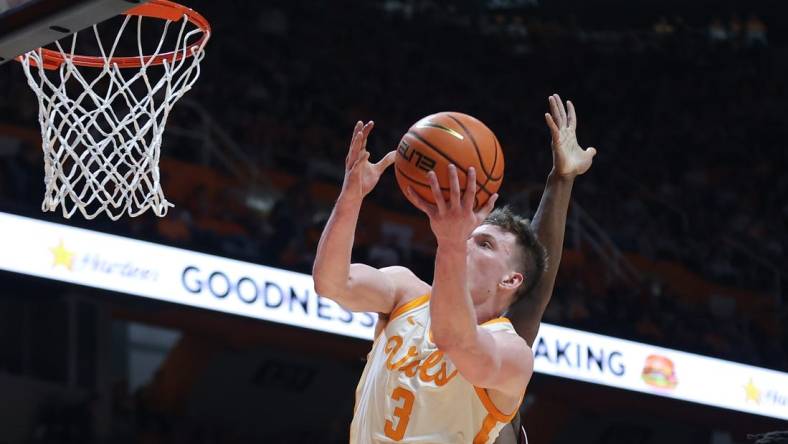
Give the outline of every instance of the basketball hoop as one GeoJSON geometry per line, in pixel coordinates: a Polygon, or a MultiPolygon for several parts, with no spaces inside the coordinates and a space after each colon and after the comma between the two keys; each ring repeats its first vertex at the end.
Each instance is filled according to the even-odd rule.
{"type": "Polygon", "coordinates": [[[150,209],[158,216],[164,216],[172,204],[165,199],[160,183],[159,162],[162,136],[169,113],[175,102],[191,89],[200,74],[200,63],[205,54],[204,47],[211,33],[208,21],[194,10],[167,0],[152,0],[127,11],[108,51],[102,43],[97,25],[92,26],[98,56],[76,55],[77,33],[54,43],[56,50],[41,48],[19,56],[29,84],[38,98],[46,187],[42,211],[55,211],[60,204],[64,218],[69,218],[78,210],[89,220],[104,212],[114,221],[125,214],[134,217],[150,209]],[[143,18],[164,19],[162,35],[152,53],[143,52],[143,18]],[[136,23],[136,56],[115,56],[128,22],[136,23]],[[168,37],[175,40],[175,48],[167,53],[163,48],[168,37]]]}

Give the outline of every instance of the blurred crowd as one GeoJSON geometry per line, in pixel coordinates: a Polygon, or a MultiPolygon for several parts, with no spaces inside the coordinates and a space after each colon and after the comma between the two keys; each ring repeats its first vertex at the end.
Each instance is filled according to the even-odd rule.
{"type": "MultiPolygon", "coordinates": [[[[363,118],[377,121],[369,146],[375,160],[393,147],[411,124],[426,114],[453,109],[477,116],[496,132],[506,154],[506,173],[501,200],[532,216],[552,160],[543,116],[549,94],[557,92],[578,106],[580,143],[600,150],[591,171],[576,181],[574,200],[637,271],[637,279],[621,279],[597,256],[573,223],[578,208],[571,209],[565,257],[553,298],[544,316],[547,322],[782,370],[788,368],[786,309],[780,305],[788,262],[788,182],[783,114],[788,97],[788,48],[771,42],[765,20],[753,14],[709,17],[703,25],[690,25],[679,16],[658,18],[649,26],[626,30],[586,29],[573,16],[562,23],[523,14],[439,12],[428,3],[389,1],[381,3],[241,2],[229,9],[216,2],[188,2],[212,21],[214,32],[200,79],[187,97],[207,110],[267,180],[262,189],[204,162],[192,138],[165,133],[162,172],[165,192],[176,205],[163,220],[150,215],[120,221],[71,219],[72,224],[309,273],[318,239],[341,182],[344,158],[353,124],[363,118]],[[673,269],[673,279],[655,269],[673,269]]],[[[36,101],[17,66],[0,67],[0,84],[21,86],[0,90],[0,210],[60,221],[60,214],[42,215],[38,205],[43,194],[36,101]]],[[[353,260],[379,266],[406,264],[425,280],[432,279],[432,245],[415,235],[411,226],[375,214],[380,208],[412,218],[422,217],[402,196],[391,174],[386,176],[369,198],[357,234],[353,260]]],[[[125,417],[139,442],[247,442],[239,432],[180,421],[174,423],[150,411],[142,397],[115,407],[115,417],[125,417]]],[[[91,399],[77,406],[41,411],[33,442],[91,442],[84,436],[91,399]]],[[[344,422],[338,421],[339,430],[320,436],[270,436],[268,442],[342,442],[344,422]]],[[[196,120],[176,107],[168,126],[188,129],[196,120]]]]}
{"type": "MultiPolygon", "coordinates": [[[[339,13],[337,4],[243,2],[229,11],[212,2],[191,2],[212,22],[215,35],[208,47],[201,79],[187,97],[205,108],[265,175],[281,178],[261,196],[273,201],[260,207],[248,204],[256,191],[226,172],[220,177],[195,154],[193,139],[165,134],[164,154],[175,167],[163,168],[164,190],[183,189],[166,220],[149,216],[113,223],[99,220],[83,225],[309,273],[316,244],[342,177],[345,153],[354,121],[373,118],[377,123],[369,145],[375,159],[394,147],[407,128],[425,114],[453,109],[477,116],[496,132],[505,150],[507,165],[502,197],[528,215],[535,211],[543,182],[552,164],[544,118],[549,93],[559,92],[578,106],[580,144],[596,146],[600,152],[591,171],[577,181],[574,198],[621,252],[654,263],[670,263],[714,285],[740,289],[768,302],[753,309],[724,294],[706,294],[691,300],[663,277],[645,273],[634,283],[571,269],[561,274],[555,296],[546,313],[547,321],[775,368],[788,368],[779,321],[785,321],[785,309],[779,309],[781,286],[785,284],[788,210],[788,176],[783,174],[787,132],[781,113],[788,98],[786,47],[770,45],[767,24],[758,16],[710,18],[704,26],[689,26],[679,18],[658,18],[651,27],[625,31],[586,30],[573,20],[563,24],[519,15],[483,14],[474,16],[439,14],[429,8],[417,11],[398,1],[375,5],[341,3],[349,12],[339,13]],[[200,177],[197,184],[183,186],[181,176],[200,177]],[[316,192],[316,183],[334,194],[316,192]]],[[[41,155],[35,144],[36,103],[32,93],[21,87],[4,89],[0,103],[3,123],[29,129],[27,138],[0,132],[0,199],[5,210],[42,217],[37,207],[43,193],[41,155]]],[[[379,266],[403,263],[429,281],[432,273],[431,245],[414,242],[407,228],[363,216],[353,259],[379,266]]],[[[389,174],[370,197],[370,205],[417,217],[389,174]]],[[[21,84],[23,77],[14,65],[0,70],[2,84],[21,84]]],[[[187,128],[195,121],[175,111],[169,126],[187,128]]],[[[566,247],[582,253],[587,248],[580,240],[566,247]]]]}

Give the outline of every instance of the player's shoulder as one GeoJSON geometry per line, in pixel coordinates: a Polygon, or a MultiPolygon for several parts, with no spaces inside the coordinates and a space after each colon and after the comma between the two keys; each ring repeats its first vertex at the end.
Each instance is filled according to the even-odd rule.
{"type": "Polygon", "coordinates": [[[496,380],[486,387],[492,396],[498,401],[494,401],[498,407],[505,407],[502,411],[510,411],[511,403],[519,404],[533,374],[534,358],[532,351],[525,340],[517,334],[511,334],[511,330],[500,329],[488,332],[493,337],[495,354],[500,357],[501,366],[497,374],[496,380]],[[497,404],[500,400],[502,404],[497,404]]]}
{"type": "Polygon", "coordinates": [[[505,348],[508,353],[514,353],[521,358],[527,361],[533,361],[533,351],[524,338],[522,338],[505,318],[499,318],[500,320],[489,321],[481,326],[486,328],[500,346],[505,348]]]}
{"type": "Polygon", "coordinates": [[[419,279],[409,268],[402,266],[391,266],[380,268],[380,271],[392,277],[409,277],[419,279]]]}
{"type": "Polygon", "coordinates": [[[389,277],[394,285],[396,293],[396,301],[394,311],[418,299],[429,295],[431,290],[431,286],[420,278],[407,267],[399,266],[392,266],[379,269],[389,277]]]}
{"type": "Polygon", "coordinates": [[[380,271],[386,274],[396,286],[398,291],[402,291],[407,292],[411,290],[421,294],[429,291],[430,285],[422,280],[408,268],[403,266],[392,266],[381,268],[380,271]]]}

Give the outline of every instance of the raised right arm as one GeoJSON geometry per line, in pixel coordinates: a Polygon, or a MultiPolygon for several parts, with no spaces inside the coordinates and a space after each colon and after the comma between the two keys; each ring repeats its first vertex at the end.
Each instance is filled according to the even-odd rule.
{"type": "Polygon", "coordinates": [[[382,270],[360,263],[351,264],[351,254],[360,207],[360,202],[345,200],[341,194],[321,235],[313,268],[315,291],[322,296],[333,300],[349,311],[365,311],[383,313],[391,313],[396,302],[396,287],[388,270],[402,267],[391,267],[382,270]]]}
{"type": "Polygon", "coordinates": [[[544,115],[552,136],[553,168],[548,177],[543,195],[532,224],[539,240],[545,246],[548,256],[547,269],[529,296],[514,304],[510,309],[509,316],[516,330],[531,346],[537,335],[543,314],[551,298],[562,254],[567,214],[574,181],[576,177],[585,173],[590,167],[596,152],[595,148],[582,149],[576,139],[577,116],[572,102],[567,102],[568,112],[558,94],[549,97],[550,112],[544,115]]]}
{"type": "Polygon", "coordinates": [[[373,164],[369,162],[369,153],[366,149],[367,138],[375,123],[369,121],[365,126],[359,121],[356,125],[346,160],[344,183],[338,199],[320,238],[313,268],[315,291],[322,296],[333,300],[350,311],[365,311],[383,313],[390,313],[397,302],[397,282],[402,275],[410,272],[402,267],[390,267],[379,270],[364,264],[350,264],[355,232],[363,199],[376,185],[380,176],[394,161],[395,151],[388,153],[380,162],[373,164]]]}

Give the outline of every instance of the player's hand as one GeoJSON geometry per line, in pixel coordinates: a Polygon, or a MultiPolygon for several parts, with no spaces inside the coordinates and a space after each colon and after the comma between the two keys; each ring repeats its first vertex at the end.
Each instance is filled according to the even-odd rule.
{"type": "Polygon", "coordinates": [[[545,119],[550,130],[552,138],[551,144],[553,156],[553,170],[558,176],[571,179],[586,172],[590,167],[597,151],[593,147],[583,150],[578,143],[576,135],[577,119],[574,107],[571,101],[567,102],[566,109],[558,93],[549,97],[549,103],[550,113],[545,113],[545,119]]]}
{"type": "Polygon", "coordinates": [[[497,193],[492,195],[483,207],[474,212],[475,198],[477,189],[475,168],[468,168],[467,179],[467,185],[465,191],[461,194],[457,170],[454,165],[449,165],[449,174],[450,196],[448,200],[444,199],[437,177],[433,170],[428,173],[429,184],[436,204],[432,204],[423,199],[409,186],[406,191],[406,197],[419,209],[428,215],[431,228],[436,237],[438,244],[466,242],[475,228],[483,222],[493,209],[498,196],[497,193]]]}
{"type": "Polygon", "coordinates": [[[345,175],[341,194],[344,199],[356,200],[360,201],[376,186],[382,173],[395,161],[396,151],[393,150],[377,163],[369,162],[370,153],[366,149],[367,139],[375,123],[371,121],[364,124],[360,121],[356,125],[345,162],[345,175]]]}

